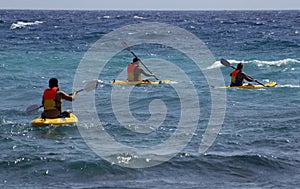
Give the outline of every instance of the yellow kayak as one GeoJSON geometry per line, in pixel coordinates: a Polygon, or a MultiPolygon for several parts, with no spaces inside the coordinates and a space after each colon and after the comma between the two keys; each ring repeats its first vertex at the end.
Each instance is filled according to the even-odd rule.
{"type": "Polygon", "coordinates": [[[170,83],[170,80],[166,80],[152,81],[148,81],[146,80],[134,82],[130,82],[126,80],[125,81],[119,80],[114,80],[110,82],[110,84],[123,85],[142,85],[146,84],[151,85],[166,84],[170,83]]]}
{"type": "Polygon", "coordinates": [[[274,87],[278,84],[274,81],[270,82],[269,82],[263,85],[254,85],[248,84],[241,86],[237,86],[229,87],[231,86],[219,87],[222,88],[234,88],[249,89],[259,89],[269,87],[274,87]]]}
{"type": "Polygon", "coordinates": [[[70,117],[62,118],[46,118],[44,119],[40,117],[33,120],[32,119],[31,125],[34,126],[42,126],[55,125],[60,126],[70,124],[76,124],[78,121],[77,117],[72,113],[70,113],[70,117]]]}

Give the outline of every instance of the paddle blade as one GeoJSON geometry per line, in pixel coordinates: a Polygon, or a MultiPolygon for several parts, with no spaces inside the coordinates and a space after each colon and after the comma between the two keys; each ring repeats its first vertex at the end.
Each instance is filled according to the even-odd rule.
{"type": "Polygon", "coordinates": [[[125,49],[131,52],[131,50],[127,43],[125,42],[122,43],[125,49]]]}
{"type": "Polygon", "coordinates": [[[223,58],[220,60],[221,64],[222,64],[227,67],[231,67],[231,64],[225,59],[223,58]]]}
{"type": "Polygon", "coordinates": [[[84,89],[86,91],[91,91],[97,88],[98,84],[98,80],[92,80],[94,81],[89,81],[86,85],[84,89]]]}
{"type": "Polygon", "coordinates": [[[37,113],[38,109],[44,106],[40,105],[42,106],[36,105],[31,105],[33,106],[29,106],[26,110],[26,114],[29,115],[37,113]]]}

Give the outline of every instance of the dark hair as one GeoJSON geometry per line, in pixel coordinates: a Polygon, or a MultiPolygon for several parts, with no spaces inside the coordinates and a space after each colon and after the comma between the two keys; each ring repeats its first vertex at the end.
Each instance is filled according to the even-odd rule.
{"type": "Polygon", "coordinates": [[[133,59],[133,63],[139,61],[140,61],[140,59],[136,57],[133,59]]]}
{"type": "Polygon", "coordinates": [[[57,87],[58,87],[58,82],[57,78],[51,78],[49,81],[49,86],[50,88],[57,87]]]}
{"type": "Polygon", "coordinates": [[[237,70],[242,70],[243,68],[243,63],[239,63],[237,66],[237,70]]]}

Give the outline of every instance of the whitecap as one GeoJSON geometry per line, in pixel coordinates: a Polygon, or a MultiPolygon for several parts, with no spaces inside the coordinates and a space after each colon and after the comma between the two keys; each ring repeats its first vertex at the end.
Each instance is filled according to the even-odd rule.
{"type": "Polygon", "coordinates": [[[257,64],[259,66],[267,65],[272,66],[276,66],[280,67],[282,65],[286,65],[292,63],[300,63],[300,61],[295,59],[289,58],[285,59],[272,61],[268,61],[256,60],[252,61],[257,64]]]}
{"type": "MultiPolygon", "coordinates": [[[[297,63],[300,63],[300,60],[289,58],[285,59],[272,61],[256,60],[249,61],[233,60],[227,60],[234,66],[239,63],[242,62],[245,64],[249,63],[253,63],[258,64],[256,65],[260,67],[264,65],[271,66],[276,66],[281,67],[279,66],[285,65],[297,63]]],[[[219,68],[223,66],[220,62],[221,61],[216,61],[210,66],[205,69],[214,69],[219,68]]],[[[294,69],[293,67],[292,69],[294,69]]]]}
{"type": "Polygon", "coordinates": [[[12,29],[23,28],[27,26],[38,25],[44,23],[44,21],[37,21],[31,22],[17,21],[17,23],[13,23],[10,27],[10,29],[12,29]]]}
{"type": "Polygon", "coordinates": [[[286,88],[300,88],[300,85],[299,85],[285,84],[283,85],[278,85],[275,87],[286,88]]]}
{"type": "Polygon", "coordinates": [[[135,16],[132,18],[137,19],[145,19],[143,17],[135,16]]]}
{"type": "Polygon", "coordinates": [[[219,68],[223,66],[220,62],[221,61],[217,61],[215,62],[210,66],[206,68],[207,70],[219,68]]]}
{"type": "MultiPolygon", "coordinates": [[[[224,67],[224,65],[222,65],[220,61],[217,61],[215,62],[210,66],[206,68],[207,70],[214,69],[222,67],[224,67]]],[[[241,62],[243,61],[233,60],[227,60],[232,64],[236,64],[241,62]]],[[[243,62],[246,63],[248,62],[243,62]]]]}

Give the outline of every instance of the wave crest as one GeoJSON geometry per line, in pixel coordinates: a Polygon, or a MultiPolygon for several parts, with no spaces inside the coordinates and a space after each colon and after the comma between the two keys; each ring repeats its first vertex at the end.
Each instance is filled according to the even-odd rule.
{"type": "Polygon", "coordinates": [[[253,62],[257,64],[259,66],[267,65],[270,66],[276,66],[281,67],[279,66],[291,64],[300,63],[300,61],[296,59],[288,58],[286,59],[280,60],[270,61],[254,60],[253,62]]]}
{"type": "Polygon", "coordinates": [[[29,22],[21,21],[17,21],[17,23],[13,23],[10,27],[10,29],[13,29],[24,28],[28,26],[37,25],[44,23],[44,21],[39,21],[29,22]]]}
{"type": "MultiPolygon", "coordinates": [[[[239,63],[242,62],[246,64],[254,63],[255,64],[259,67],[261,67],[265,65],[268,66],[275,66],[279,67],[283,65],[287,65],[300,63],[300,60],[295,59],[291,58],[286,58],[286,59],[270,61],[260,60],[248,60],[250,61],[237,60],[231,59],[233,60],[227,60],[234,66],[239,63]]],[[[205,69],[214,69],[219,68],[224,66],[219,62],[221,61],[216,61],[210,66],[205,69]]]]}

